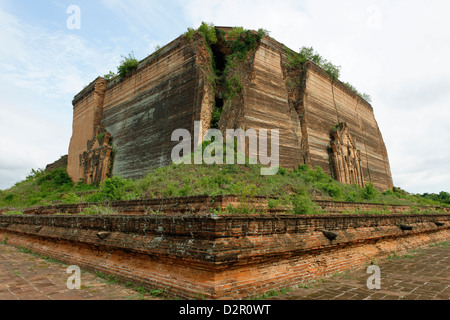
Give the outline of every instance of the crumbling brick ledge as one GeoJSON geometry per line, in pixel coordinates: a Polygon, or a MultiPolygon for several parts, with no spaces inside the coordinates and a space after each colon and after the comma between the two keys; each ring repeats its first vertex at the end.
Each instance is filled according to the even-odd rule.
{"type": "MultiPolygon", "coordinates": [[[[95,203],[63,204],[58,204],[46,206],[39,206],[25,209],[9,208],[0,209],[0,215],[10,211],[21,211],[25,214],[43,215],[60,214],[77,214],[82,213],[85,209],[94,206],[108,207],[120,214],[125,215],[144,215],[152,213],[176,214],[185,213],[193,214],[194,213],[210,213],[217,209],[224,210],[230,205],[236,208],[243,207],[251,209],[258,213],[285,214],[291,209],[289,206],[282,206],[274,208],[269,208],[268,203],[269,198],[261,196],[250,197],[245,199],[243,197],[234,195],[221,195],[213,197],[206,195],[202,196],[149,199],[95,203]]],[[[411,206],[405,205],[392,205],[372,203],[364,203],[344,202],[324,200],[314,200],[315,203],[328,214],[340,214],[357,210],[364,211],[388,211],[392,213],[407,213],[411,211],[411,206]]],[[[421,213],[438,212],[450,212],[450,207],[428,206],[419,206],[415,208],[417,212],[421,213]]]]}
{"type": "Polygon", "coordinates": [[[416,214],[386,214],[358,215],[342,214],[307,216],[283,214],[228,215],[206,214],[172,214],[137,215],[127,214],[101,216],[38,214],[14,215],[0,215],[0,240],[67,263],[77,265],[82,268],[114,275],[123,280],[141,284],[149,288],[163,288],[168,290],[172,296],[191,299],[201,298],[212,299],[243,299],[249,296],[289,287],[351,269],[361,267],[377,258],[385,257],[395,252],[400,253],[432,243],[450,240],[450,213],[416,214]]]}

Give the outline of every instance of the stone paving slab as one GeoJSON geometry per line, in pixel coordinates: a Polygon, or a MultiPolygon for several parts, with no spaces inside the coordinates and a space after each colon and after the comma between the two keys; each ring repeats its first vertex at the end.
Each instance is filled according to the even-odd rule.
{"type": "MultiPolygon", "coordinates": [[[[402,256],[393,256],[381,261],[374,261],[375,265],[379,266],[381,271],[381,289],[371,290],[367,288],[367,281],[370,276],[365,270],[350,271],[327,279],[308,284],[284,294],[279,294],[270,300],[450,300],[450,241],[441,244],[419,249],[402,256]]],[[[151,300],[162,300],[149,294],[143,294],[126,285],[105,280],[90,272],[82,272],[81,279],[82,283],[81,290],[68,290],[66,281],[71,274],[67,274],[67,266],[11,246],[0,244],[0,300],[138,300],[142,299],[151,300]]]]}

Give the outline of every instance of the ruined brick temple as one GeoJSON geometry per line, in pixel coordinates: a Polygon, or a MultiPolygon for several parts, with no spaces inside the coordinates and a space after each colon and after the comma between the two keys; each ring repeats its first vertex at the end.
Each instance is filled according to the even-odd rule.
{"type": "MultiPolygon", "coordinates": [[[[140,62],[138,68],[129,76],[108,81],[100,76],[73,99],[73,130],[68,157],[68,172],[74,181],[99,182],[113,174],[126,178],[141,178],[152,168],[169,165],[171,161],[171,151],[177,143],[170,140],[173,131],[180,128],[194,131],[194,121],[202,121],[204,132],[213,125],[213,114],[220,108],[220,119],[216,125],[220,130],[233,129],[280,129],[280,165],[285,168],[294,168],[301,164],[320,167],[338,181],[348,184],[366,185],[370,181],[381,190],[391,189],[393,185],[387,151],[371,105],[338,80],[331,80],[329,74],[311,61],[296,69],[289,66],[288,49],[282,44],[267,36],[263,37],[244,59],[238,60],[224,73],[225,64],[232,51],[232,40],[227,36],[231,28],[218,27],[219,41],[211,46],[198,34],[191,39],[183,35],[140,62]],[[230,82],[234,87],[233,95],[229,93],[230,82]]],[[[192,141],[198,145],[202,141],[192,141]]]]}
{"type": "MultiPolygon", "coordinates": [[[[61,204],[23,209],[23,215],[12,215],[0,210],[0,239],[11,245],[87,270],[114,276],[123,281],[142,286],[147,290],[159,289],[174,297],[193,299],[244,299],[305,284],[353,269],[366,267],[376,259],[382,259],[450,239],[450,208],[366,203],[355,203],[313,200],[325,214],[311,215],[295,215],[290,206],[271,206],[265,197],[243,198],[239,195],[220,195],[215,197],[204,196],[91,203],[61,204]],[[109,207],[115,214],[93,215],[85,213],[92,205],[109,207]],[[238,209],[250,207],[255,213],[218,214],[231,206],[238,209]]],[[[318,166],[341,183],[365,185],[370,181],[382,191],[393,187],[386,148],[370,104],[344,84],[331,78],[327,72],[312,62],[292,63],[293,51],[269,37],[257,32],[246,32],[235,39],[231,28],[216,28],[217,42],[197,32],[188,32],[143,60],[130,75],[109,80],[99,77],[74,98],[73,134],[67,158],[67,171],[75,181],[99,182],[110,176],[119,175],[125,178],[141,178],[154,168],[171,164],[171,150],[180,143],[172,141],[172,134],[177,128],[191,131],[191,146],[199,146],[202,140],[193,134],[197,122],[201,120],[203,133],[210,129],[279,129],[280,165],[291,169],[302,164],[318,166]]],[[[63,167],[66,160],[62,159],[47,168],[63,167]]]]}

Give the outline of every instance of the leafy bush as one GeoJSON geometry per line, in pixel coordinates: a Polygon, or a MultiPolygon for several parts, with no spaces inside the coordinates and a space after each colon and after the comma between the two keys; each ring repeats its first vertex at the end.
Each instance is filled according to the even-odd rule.
{"type": "Polygon", "coordinates": [[[134,53],[129,53],[128,57],[122,56],[122,60],[120,65],[118,68],[118,75],[122,78],[129,76],[132,72],[136,70],[139,64],[139,63],[134,56],[134,53]]]}
{"type": "Polygon", "coordinates": [[[318,214],[320,209],[311,199],[311,198],[305,195],[297,195],[292,198],[293,209],[293,213],[299,215],[305,215],[318,214]]]}
{"type": "Polygon", "coordinates": [[[212,23],[208,24],[209,23],[202,22],[202,23],[198,29],[198,32],[202,35],[203,35],[208,44],[215,44],[218,42],[217,33],[215,27],[212,23]]]}
{"type": "Polygon", "coordinates": [[[194,39],[195,34],[199,34],[203,36],[207,44],[210,45],[214,44],[218,42],[217,33],[215,26],[211,23],[202,22],[199,28],[198,29],[188,28],[187,32],[184,35],[186,39],[190,41],[194,39]]]}
{"type": "Polygon", "coordinates": [[[62,203],[65,204],[75,204],[79,203],[81,199],[80,197],[73,193],[69,193],[65,195],[64,195],[62,199],[62,203]]]}
{"type": "Polygon", "coordinates": [[[125,188],[126,184],[127,186],[127,181],[118,177],[112,177],[114,178],[109,178],[104,181],[101,188],[102,191],[101,191],[105,199],[112,201],[118,201],[123,200],[125,188]]]}
{"type": "Polygon", "coordinates": [[[105,201],[106,199],[105,195],[101,192],[96,192],[91,194],[90,194],[84,197],[84,201],[82,202],[91,203],[96,203],[105,201]]]}
{"type": "Polygon", "coordinates": [[[371,182],[367,184],[365,188],[362,189],[362,194],[363,198],[367,200],[371,200],[375,199],[378,195],[378,191],[374,186],[372,182],[371,182]]]}
{"type": "Polygon", "coordinates": [[[342,191],[338,185],[331,183],[319,183],[318,186],[319,190],[323,191],[331,197],[335,199],[340,199],[342,196],[342,191]]]}
{"type": "Polygon", "coordinates": [[[227,58],[228,60],[227,65],[230,66],[233,60],[237,58],[239,60],[245,60],[247,57],[249,52],[255,50],[259,44],[263,36],[266,35],[267,31],[261,28],[255,36],[251,30],[247,30],[241,27],[234,27],[227,35],[233,40],[232,47],[232,54],[227,58]]]}
{"type": "Polygon", "coordinates": [[[344,86],[345,85],[360,97],[371,104],[372,100],[371,96],[365,93],[362,93],[357,90],[354,86],[347,82],[343,82],[344,86]]]}
{"type": "MultiPolygon", "coordinates": [[[[424,200],[425,199],[441,203],[446,204],[450,204],[450,193],[442,191],[438,194],[430,194],[426,193],[421,196],[424,200]]],[[[396,192],[402,192],[402,190],[398,190],[397,188],[396,192]]]]}
{"type": "Polygon", "coordinates": [[[225,83],[224,90],[225,100],[229,100],[232,99],[240,93],[242,92],[243,88],[242,84],[241,84],[239,76],[236,74],[231,77],[232,78],[226,78],[225,83]]]}
{"type": "Polygon", "coordinates": [[[73,186],[73,182],[71,178],[68,174],[65,168],[61,168],[54,170],[51,172],[43,175],[38,178],[37,181],[38,186],[45,186],[48,188],[56,188],[68,185],[69,186],[73,186]]]}
{"type": "Polygon", "coordinates": [[[261,28],[259,29],[258,30],[257,41],[260,42],[264,36],[269,36],[270,34],[270,32],[268,30],[261,28]]]}
{"type": "Polygon", "coordinates": [[[108,81],[110,81],[114,79],[114,78],[118,76],[117,74],[111,71],[109,73],[104,75],[103,78],[108,81]]]}
{"type": "Polygon", "coordinates": [[[302,47],[299,53],[299,62],[303,63],[309,60],[315,63],[323,69],[329,75],[332,80],[337,80],[340,76],[340,66],[337,66],[325,59],[319,54],[311,47],[302,47]]]}
{"type": "Polygon", "coordinates": [[[14,194],[9,194],[5,196],[4,199],[5,202],[10,203],[14,200],[15,196],[14,194]]]}
{"type": "Polygon", "coordinates": [[[352,192],[350,193],[349,193],[345,199],[346,202],[357,202],[359,201],[359,197],[357,193],[356,192],[352,192]]]}
{"type": "Polygon", "coordinates": [[[230,39],[231,40],[235,41],[240,39],[242,33],[243,34],[246,30],[242,27],[233,27],[232,30],[227,33],[227,35],[230,39]]]}

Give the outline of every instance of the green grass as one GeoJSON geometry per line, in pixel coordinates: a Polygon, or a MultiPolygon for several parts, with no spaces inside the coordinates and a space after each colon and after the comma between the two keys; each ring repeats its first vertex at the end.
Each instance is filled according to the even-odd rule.
{"type": "Polygon", "coordinates": [[[265,300],[276,297],[280,295],[286,294],[292,291],[292,289],[290,288],[285,288],[287,289],[276,290],[272,290],[268,292],[258,296],[252,296],[247,299],[251,300],[265,300]]]}
{"type": "MultiPolygon", "coordinates": [[[[281,169],[275,176],[262,176],[259,165],[172,165],[154,170],[140,180],[127,180],[115,177],[106,180],[99,186],[74,183],[63,169],[58,169],[52,172],[34,171],[27,179],[0,193],[0,208],[13,208],[5,214],[22,214],[21,209],[40,205],[89,203],[93,204],[81,213],[87,215],[117,214],[107,206],[98,203],[124,200],[157,199],[171,197],[237,195],[243,200],[257,196],[270,197],[269,207],[291,206],[294,214],[302,215],[323,213],[313,200],[314,195],[326,200],[343,201],[358,203],[379,203],[387,205],[411,205],[411,212],[417,212],[417,206],[446,204],[418,195],[412,195],[398,188],[381,193],[370,183],[364,188],[354,185],[344,185],[334,180],[319,168],[313,168],[303,165],[294,170],[281,169]]],[[[239,212],[254,213],[252,208],[235,208],[231,207],[223,212],[214,212],[231,214],[239,212]]],[[[387,209],[377,212],[363,212],[357,210],[348,213],[361,214],[388,213],[387,209]]]]}
{"type": "Polygon", "coordinates": [[[151,296],[157,298],[168,298],[168,290],[162,289],[154,289],[148,290],[142,285],[135,286],[132,282],[128,281],[129,282],[124,282],[114,275],[110,274],[106,274],[100,271],[96,271],[95,274],[96,276],[104,281],[109,285],[114,285],[119,284],[124,286],[129,289],[133,289],[137,292],[138,296],[134,296],[130,297],[130,299],[134,299],[135,297],[139,297],[140,300],[146,300],[146,296],[150,295],[151,296]]]}
{"type": "Polygon", "coordinates": [[[450,246],[450,241],[446,241],[444,242],[435,244],[431,244],[430,247],[436,247],[449,248],[450,246]]]}

